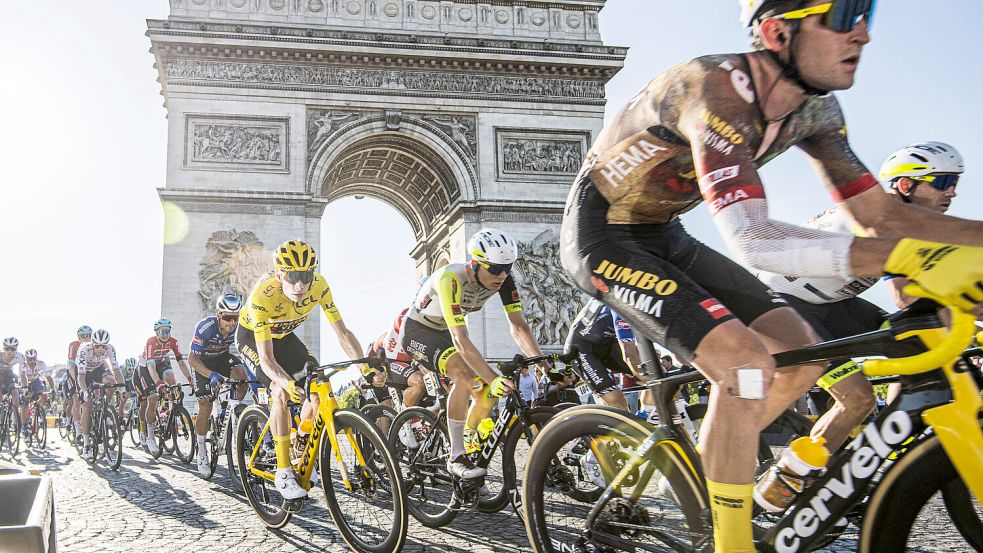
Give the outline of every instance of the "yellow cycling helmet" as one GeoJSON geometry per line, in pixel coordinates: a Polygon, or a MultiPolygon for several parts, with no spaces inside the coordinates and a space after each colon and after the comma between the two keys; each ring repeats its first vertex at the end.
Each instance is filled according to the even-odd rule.
{"type": "Polygon", "coordinates": [[[317,257],[314,249],[306,243],[298,240],[290,240],[283,243],[279,246],[275,255],[275,267],[283,271],[293,271],[302,272],[315,270],[318,266],[317,257]]]}

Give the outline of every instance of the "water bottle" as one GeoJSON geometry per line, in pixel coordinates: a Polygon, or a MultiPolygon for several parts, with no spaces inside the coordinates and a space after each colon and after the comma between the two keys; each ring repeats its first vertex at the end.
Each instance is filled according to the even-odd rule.
{"type": "Polygon", "coordinates": [[[486,440],[495,427],[495,422],[490,418],[486,418],[481,420],[477,428],[478,435],[482,440],[486,440]]]}
{"type": "Polygon", "coordinates": [[[783,512],[805,488],[807,479],[826,467],[830,455],[825,446],[825,439],[821,437],[813,438],[806,436],[794,440],[785,451],[780,460],[760,477],[752,492],[756,503],[764,509],[771,512],[783,512]]]}
{"type": "Polygon", "coordinates": [[[640,419],[643,420],[648,420],[649,416],[649,412],[643,409],[639,410],[635,412],[635,417],[640,419]]]}

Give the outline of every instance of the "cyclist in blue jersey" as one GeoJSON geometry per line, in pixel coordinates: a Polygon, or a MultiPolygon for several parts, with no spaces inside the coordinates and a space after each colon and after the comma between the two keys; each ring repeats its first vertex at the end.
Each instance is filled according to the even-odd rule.
{"type": "MultiPolygon", "coordinates": [[[[212,408],[212,386],[216,385],[224,378],[247,380],[247,375],[243,362],[229,350],[234,343],[241,305],[241,299],[236,294],[225,294],[216,301],[216,314],[199,321],[190,348],[189,362],[195,373],[194,389],[199,409],[195,424],[198,451],[197,462],[199,474],[204,478],[210,477],[211,468],[206,454],[205,439],[212,408]]],[[[245,397],[248,387],[240,384],[236,391],[239,402],[245,397]]]]}

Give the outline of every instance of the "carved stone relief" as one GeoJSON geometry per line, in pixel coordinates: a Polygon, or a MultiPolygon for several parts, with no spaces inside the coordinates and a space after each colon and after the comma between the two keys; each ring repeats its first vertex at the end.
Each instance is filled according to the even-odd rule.
{"type": "Polygon", "coordinates": [[[289,118],[196,114],[186,114],[184,164],[185,169],[255,172],[288,172],[289,118]]]}
{"type": "Polygon", "coordinates": [[[362,117],[362,113],[358,111],[335,109],[310,109],[307,113],[307,150],[309,159],[318,146],[345,124],[353,122],[362,117]]]}
{"type": "Polygon", "coordinates": [[[565,179],[577,175],[589,144],[589,132],[553,131],[549,130],[527,131],[516,129],[504,129],[496,128],[496,137],[498,172],[500,178],[525,179],[532,175],[559,177],[565,179]]]}
{"type": "Polygon", "coordinates": [[[423,116],[423,120],[431,122],[440,128],[440,130],[467,153],[473,162],[477,157],[476,118],[472,116],[461,116],[457,115],[439,116],[432,115],[428,116],[423,116]]]}
{"type": "Polygon", "coordinates": [[[540,77],[526,77],[414,71],[397,71],[373,69],[343,68],[321,65],[296,65],[256,62],[237,62],[176,58],[168,60],[166,67],[167,83],[172,84],[195,81],[241,82],[263,84],[299,85],[376,90],[380,88],[434,91],[469,94],[485,100],[490,96],[505,96],[518,95],[536,97],[558,97],[592,99],[604,99],[604,86],[598,81],[540,77]]]}
{"type": "Polygon", "coordinates": [[[219,296],[231,292],[246,297],[254,283],[264,274],[272,268],[270,252],[265,251],[262,243],[252,231],[238,231],[231,229],[215,231],[205,244],[205,254],[200,261],[198,294],[202,315],[213,314],[215,303],[219,296]]]}
{"type": "Polygon", "coordinates": [[[577,288],[572,279],[561,267],[559,257],[559,242],[552,230],[545,230],[531,241],[519,243],[519,257],[515,264],[514,275],[522,296],[523,306],[523,313],[539,344],[562,344],[565,340],[574,319],[586,300],[584,294],[577,288]]]}

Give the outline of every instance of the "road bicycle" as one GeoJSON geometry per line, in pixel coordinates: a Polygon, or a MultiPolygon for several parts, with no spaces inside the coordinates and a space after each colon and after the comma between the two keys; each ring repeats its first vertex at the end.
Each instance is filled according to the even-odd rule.
{"type": "MultiPolygon", "coordinates": [[[[427,371],[425,380],[429,393],[438,397],[441,408],[437,414],[426,408],[416,407],[403,410],[394,419],[388,440],[399,462],[406,489],[408,510],[417,520],[429,527],[441,527],[451,523],[460,511],[472,509],[490,513],[499,511],[511,503],[516,512],[520,514],[519,477],[524,453],[542,427],[558,410],[552,407],[531,407],[521,396],[517,387],[508,395],[493,427],[479,450],[469,454],[475,466],[486,469],[500,468],[500,472],[492,471],[482,479],[461,480],[453,477],[445,470],[450,451],[446,412],[446,391],[434,382],[432,373],[427,371]],[[412,435],[418,447],[407,445],[406,433],[412,435]],[[500,462],[494,459],[500,453],[500,462]]],[[[526,358],[517,355],[512,361],[498,364],[499,372],[507,378],[514,378],[522,368],[534,365],[542,361],[570,363],[578,357],[574,354],[567,356],[556,354],[526,358]]]]}
{"type": "Polygon", "coordinates": [[[16,456],[19,451],[21,432],[21,419],[18,410],[13,403],[13,398],[12,394],[19,393],[21,387],[17,386],[11,386],[9,390],[0,400],[0,453],[3,453],[5,446],[10,457],[16,456]]]}
{"type": "MultiPolygon", "coordinates": [[[[205,451],[209,461],[210,471],[206,479],[210,479],[214,475],[220,455],[225,455],[230,478],[236,491],[241,491],[238,471],[235,461],[234,446],[236,425],[241,413],[247,406],[234,397],[239,385],[248,385],[259,384],[254,380],[244,380],[224,379],[212,392],[211,399],[213,403],[211,415],[209,419],[205,442],[206,446],[205,451]]],[[[256,393],[251,390],[253,402],[259,402],[256,393]]]]}
{"type": "Polygon", "coordinates": [[[158,416],[155,437],[158,442],[157,453],[151,455],[157,460],[163,452],[175,454],[180,460],[186,464],[190,463],[195,453],[196,441],[193,421],[190,414],[182,403],[184,396],[183,387],[191,387],[190,384],[161,385],[158,389],[162,391],[158,405],[158,416]]]}
{"type": "MultiPolygon", "coordinates": [[[[312,429],[295,468],[299,484],[309,491],[313,472],[318,469],[327,507],[342,537],[353,551],[374,553],[390,553],[401,549],[405,540],[408,522],[402,485],[395,461],[381,433],[364,414],[356,410],[339,408],[329,379],[351,365],[366,363],[379,371],[386,367],[385,358],[371,357],[314,367],[308,366],[291,376],[310,394],[319,394],[320,402],[312,429]]],[[[294,513],[302,508],[304,500],[286,500],[277,493],[273,485],[276,460],[267,404],[247,407],[241,414],[236,435],[236,452],[241,484],[249,503],[268,528],[283,528],[294,513]]]]}
{"type": "MultiPolygon", "coordinates": [[[[840,520],[864,501],[859,543],[861,553],[903,551],[912,526],[925,503],[939,491],[956,490],[942,496],[958,504],[950,508],[958,530],[970,546],[978,549],[983,542],[979,508],[971,499],[983,497],[983,437],[980,414],[983,403],[979,391],[983,378],[961,356],[973,333],[973,316],[954,312],[952,329],[946,333],[933,302],[921,302],[890,317],[890,328],[774,355],[779,368],[845,358],[884,356],[891,359],[863,361],[863,369],[870,377],[900,375],[901,397],[881,411],[848,446],[833,454],[826,471],[801,493],[783,515],[755,529],[758,551],[806,551],[820,546],[841,530],[840,520]]],[[[704,478],[698,454],[688,434],[665,412],[656,426],[616,411],[586,406],[565,411],[546,426],[530,451],[523,490],[527,534],[534,551],[713,551],[712,530],[704,478]],[[569,497],[569,474],[558,459],[571,442],[586,440],[599,460],[607,487],[595,502],[576,502],[569,497]]],[[[649,347],[639,347],[647,363],[654,357],[649,347]]]]}
{"type": "Polygon", "coordinates": [[[46,447],[47,431],[47,422],[45,410],[40,401],[40,394],[28,394],[27,401],[28,401],[27,416],[28,432],[26,436],[26,446],[38,449],[43,449],[46,447]]]}
{"type": "Polygon", "coordinates": [[[115,406],[107,399],[107,393],[119,388],[125,387],[125,384],[104,384],[94,383],[87,386],[90,390],[88,399],[91,403],[90,412],[90,440],[93,456],[92,463],[97,462],[101,457],[105,459],[110,469],[116,471],[120,467],[122,459],[122,444],[123,436],[115,406]]]}

